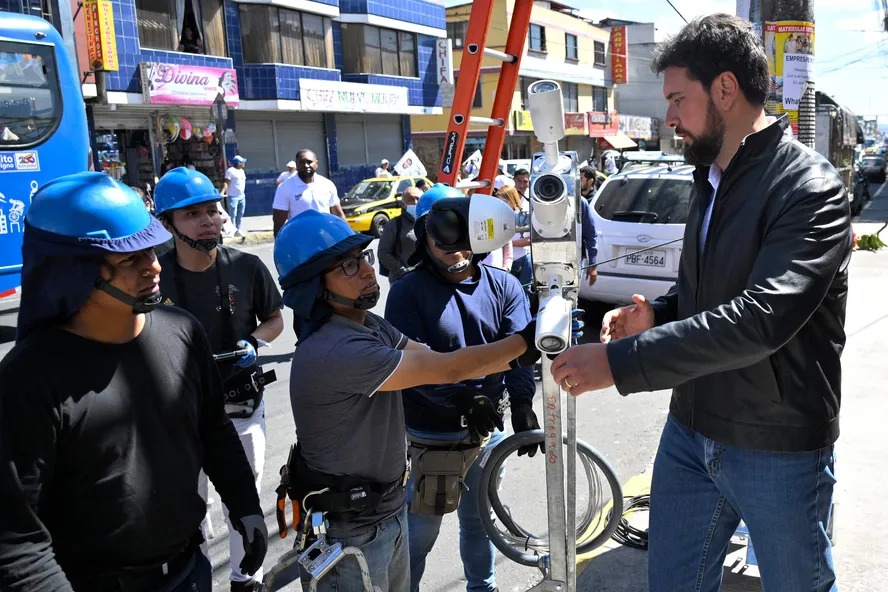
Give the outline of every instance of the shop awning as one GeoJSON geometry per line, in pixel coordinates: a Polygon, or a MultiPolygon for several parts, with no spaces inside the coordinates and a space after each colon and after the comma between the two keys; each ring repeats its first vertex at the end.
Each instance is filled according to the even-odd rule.
{"type": "Polygon", "coordinates": [[[637,147],[637,143],[623,133],[612,136],[604,136],[604,139],[616,149],[620,150],[625,149],[633,148],[637,147]]]}

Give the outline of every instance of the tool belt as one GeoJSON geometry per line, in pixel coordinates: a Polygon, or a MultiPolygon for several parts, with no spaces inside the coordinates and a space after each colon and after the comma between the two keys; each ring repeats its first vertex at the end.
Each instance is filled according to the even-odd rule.
{"type": "Polygon", "coordinates": [[[413,514],[442,516],[457,509],[460,499],[466,474],[480,454],[489,439],[489,436],[480,443],[475,443],[464,440],[453,442],[421,438],[408,433],[408,453],[411,463],[413,479],[413,493],[409,509],[413,514]]]}
{"type": "Polygon", "coordinates": [[[223,384],[223,393],[226,414],[232,418],[247,418],[252,416],[262,400],[265,386],[276,381],[276,374],[274,370],[264,372],[260,366],[256,365],[249,368],[243,369],[238,368],[236,372],[227,378],[223,384]]]}
{"type": "Polygon", "coordinates": [[[410,470],[408,465],[400,479],[387,483],[369,482],[365,480],[347,476],[330,475],[310,469],[300,453],[300,444],[292,445],[287,463],[280,468],[281,481],[277,489],[277,516],[281,538],[285,538],[287,530],[285,510],[287,496],[292,501],[293,525],[295,529],[307,510],[336,514],[351,513],[359,514],[377,509],[384,499],[406,486],[410,470]],[[308,508],[302,508],[303,501],[309,493],[313,493],[306,501],[308,508]]]}

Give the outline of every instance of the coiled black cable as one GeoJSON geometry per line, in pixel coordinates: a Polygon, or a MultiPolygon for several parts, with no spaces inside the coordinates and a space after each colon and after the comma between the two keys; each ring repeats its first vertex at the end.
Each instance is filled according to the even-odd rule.
{"type": "Polygon", "coordinates": [[[649,511],[650,507],[650,494],[644,494],[624,499],[623,511],[618,524],[614,533],[612,539],[628,547],[644,550],[648,550],[648,529],[642,530],[629,524],[627,516],[633,512],[641,510],[649,511]]]}

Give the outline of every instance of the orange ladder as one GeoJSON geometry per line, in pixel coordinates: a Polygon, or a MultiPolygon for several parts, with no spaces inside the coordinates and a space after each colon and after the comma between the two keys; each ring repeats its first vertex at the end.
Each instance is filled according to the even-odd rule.
{"type": "Polygon", "coordinates": [[[515,0],[504,53],[487,48],[486,43],[492,17],[495,0],[474,0],[468,24],[463,53],[455,88],[452,108],[438,173],[438,181],[461,188],[475,188],[476,192],[490,194],[500,159],[515,88],[519,79],[520,62],[529,28],[533,0],[515,0]],[[472,106],[479,82],[484,55],[500,60],[502,64],[490,118],[471,117],[472,106]],[[457,184],[467,135],[471,124],[483,124],[489,127],[479,173],[474,182],[457,184]]]}

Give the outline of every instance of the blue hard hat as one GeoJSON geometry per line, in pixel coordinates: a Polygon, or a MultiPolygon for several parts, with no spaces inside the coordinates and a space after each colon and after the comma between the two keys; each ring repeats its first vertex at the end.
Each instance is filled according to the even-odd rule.
{"type": "Polygon", "coordinates": [[[102,172],[83,172],[60,177],[46,184],[35,193],[25,219],[27,226],[52,234],[77,239],[84,245],[88,244],[103,251],[114,252],[134,252],[158,245],[170,239],[171,235],[147,210],[141,197],[130,188],[102,172]]]}
{"type": "Polygon", "coordinates": [[[282,227],[275,241],[274,250],[274,262],[279,275],[279,280],[283,289],[322,273],[336,258],[359,247],[363,248],[373,241],[371,237],[357,233],[342,219],[334,215],[313,210],[307,210],[294,217],[282,227]]]}
{"type": "Polygon", "coordinates": [[[415,215],[417,221],[429,211],[434,203],[440,199],[458,197],[465,198],[466,196],[459,190],[447,184],[441,183],[437,183],[428,190],[422,194],[417,204],[415,215]]]}
{"type": "Polygon", "coordinates": [[[211,201],[220,201],[222,197],[208,177],[197,171],[184,167],[177,167],[167,172],[157,184],[154,191],[155,215],[159,216],[165,212],[211,201]]]}

